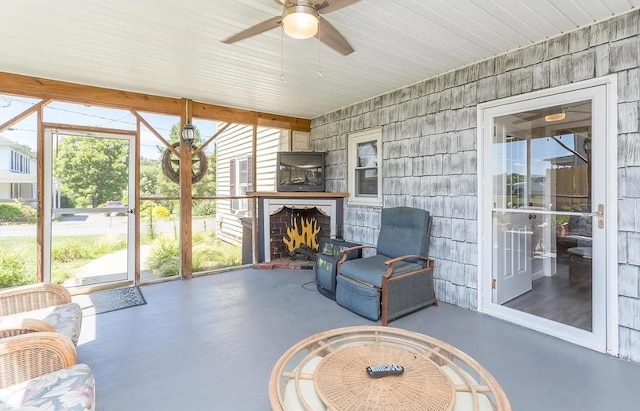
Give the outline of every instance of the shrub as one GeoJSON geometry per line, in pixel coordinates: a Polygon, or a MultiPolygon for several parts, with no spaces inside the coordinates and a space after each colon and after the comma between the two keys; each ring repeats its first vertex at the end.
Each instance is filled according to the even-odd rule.
{"type": "Polygon", "coordinates": [[[65,265],[60,264],[56,264],[51,267],[51,279],[53,283],[60,284],[64,284],[66,280],[67,280],[73,276],[71,271],[74,271],[65,265]]]}
{"type": "Polygon", "coordinates": [[[212,216],[216,215],[216,203],[213,201],[200,201],[195,203],[192,211],[192,215],[197,216],[212,216]]]}
{"type": "Polygon", "coordinates": [[[61,193],[60,196],[60,207],[63,208],[73,208],[75,207],[75,203],[74,199],[69,196],[69,194],[65,193],[61,193]]]}
{"type": "Polygon", "coordinates": [[[170,211],[166,207],[158,205],[153,208],[153,216],[156,217],[168,217],[171,215],[170,211]]]}
{"type": "Polygon", "coordinates": [[[237,265],[239,265],[241,261],[241,251],[239,247],[233,246],[217,241],[213,243],[208,243],[198,244],[193,247],[192,262],[192,270],[196,272],[237,265]]]}
{"type": "Polygon", "coordinates": [[[9,249],[0,250],[0,287],[10,287],[25,284],[27,283],[26,274],[26,264],[24,259],[17,251],[9,249]]]}
{"type": "Polygon", "coordinates": [[[197,231],[193,232],[192,237],[193,242],[194,244],[207,242],[212,243],[217,240],[216,239],[216,235],[215,231],[211,230],[209,231],[197,231]]]}
{"type": "Polygon", "coordinates": [[[147,260],[147,264],[153,271],[153,272],[161,277],[166,277],[178,275],[180,266],[180,249],[178,241],[170,237],[163,236],[156,239],[152,246],[149,256],[147,260]]]}
{"type": "MultiPolygon", "coordinates": [[[[241,248],[215,240],[214,236],[201,233],[194,233],[192,255],[192,270],[196,272],[237,265],[241,263],[241,248]]],[[[171,237],[164,236],[157,239],[154,243],[147,261],[147,265],[152,269],[155,274],[164,277],[179,275],[180,265],[180,255],[179,242],[171,237]]]]}
{"type": "Polygon", "coordinates": [[[87,259],[92,258],[90,251],[86,244],[74,239],[65,239],[62,243],[53,245],[51,257],[53,261],[60,262],[68,262],[76,260],[87,259]]]}
{"type": "Polygon", "coordinates": [[[28,206],[20,204],[14,204],[0,203],[0,222],[30,223],[35,223],[37,218],[37,214],[36,210],[28,206]]]}
{"type": "Polygon", "coordinates": [[[174,209],[177,209],[178,207],[179,200],[168,200],[164,201],[161,201],[160,204],[169,210],[170,213],[173,213],[174,209]]]}
{"type": "Polygon", "coordinates": [[[92,258],[96,258],[102,255],[108,254],[120,250],[125,249],[127,245],[127,238],[123,235],[107,235],[98,238],[93,244],[90,244],[88,255],[92,258]]]}

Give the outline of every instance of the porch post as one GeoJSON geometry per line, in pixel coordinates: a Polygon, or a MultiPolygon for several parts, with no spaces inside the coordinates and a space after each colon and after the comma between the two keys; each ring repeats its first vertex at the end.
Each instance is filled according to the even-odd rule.
{"type": "MultiPolygon", "coordinates": [[[[180,234],[181,276],[184,280],[192,278],[192,166],[191,149],[180,136],[180,208],[181,236],[180,234]]],[[[188,99],[184,99],[183,110],[181,114],[181,131],[187,122],[191,122],[192,101],[188,99]]]]}
{"type": "MultiPolygon", "coordinates": [[[[258,197],[254,196],[251,200],[252,206],[252,263],[254,264],[258,263],[259,237],[258,239],[258,197]]],[[[257,192],[257,127],[254,123],[252,133],[252,159],[251,157],[252,164],[252,181],[253,187],[249,187],[250,191],[257,192]]]]}
{"type": "Polygon", "coordinates": [[[45,273],[44,272],[44,257],[45,253],[44,244],[45,228],[44,219],[45,213],[44,204],[45,192],[44,188],[45,156],[44,130],[42,122],[43,114],[43,106],[41,105],[37,111],[37,155],[36,159],[37,163],[36,170],[37,224],[36,237],[37,241],[36,272],[36,282],[44,282],[45,273]]]}

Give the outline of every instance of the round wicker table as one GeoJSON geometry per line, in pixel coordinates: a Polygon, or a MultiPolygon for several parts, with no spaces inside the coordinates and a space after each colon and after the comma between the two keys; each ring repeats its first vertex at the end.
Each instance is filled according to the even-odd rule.
{"type": "Polygon", "coordinates": [[[302,410],[399,410],[444,411],[510,411],[511,407],[500,385],[481,365],[463,352],[443,342],[425,335],[391,327],[363,326],[330,330],[309,337],[290,348],[278,361],[272,372],[269,385],[271,408],[275,410],[297,411],[302,410]],[[366,366],[386,363],[400,364],[406,369],[402,375],[372,379],[366,372],[366,366]]]}

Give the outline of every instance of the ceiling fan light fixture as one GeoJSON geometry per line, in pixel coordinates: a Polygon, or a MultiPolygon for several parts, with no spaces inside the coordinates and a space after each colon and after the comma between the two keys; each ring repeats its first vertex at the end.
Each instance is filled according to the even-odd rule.
{"type": "Polygon", "coordinates": [[[558,112],[560,113],[556,113],[547,115],[544,117],[546,122],[551,122],[564,120],[566,117],[565,113],[563,112],[558,112]]]}
{"type": "Polygon", "coordinates": [[[313,37],[318,33],[319,15],[316,9],[309,5],[292,5],[284,9],[282,17],[282,23],[285,33],[290,37],[296,39],[305,39],[313,37]]]}

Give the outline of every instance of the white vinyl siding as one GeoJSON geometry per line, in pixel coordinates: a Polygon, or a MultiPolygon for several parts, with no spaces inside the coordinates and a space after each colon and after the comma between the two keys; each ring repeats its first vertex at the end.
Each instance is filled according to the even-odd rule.
{"type": "MultiPolygon", "coordinates": [[[[248,183],[243,183],[238,174],[240,162],[251,160],[252,152],[252,140],[253,126],[235,124],[231,126],[216,139],[217,196],[233,196],[243,192],[242,184],[246,184],[246,191],[275,191],[276,154],[280,149],[282,143],[288,146],[288,131],[277,129],[258,127],[257,136],[256,183],[251,182],[252,175],[251,165],[247,164],[246,168],[248,183]],[[232,164],[236,165],[232,172],[232,164]],[[235,177],[234,182],[231,177],[235,177]]],[[[217,212],[218,232],[226,238],[239,242],[242,237],[242,225],[239,218],[248,216],[253,207],[249,200],[217,200],[217,212]]]]}

